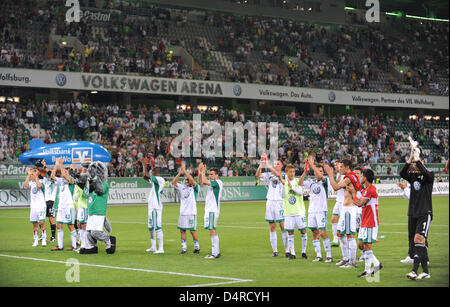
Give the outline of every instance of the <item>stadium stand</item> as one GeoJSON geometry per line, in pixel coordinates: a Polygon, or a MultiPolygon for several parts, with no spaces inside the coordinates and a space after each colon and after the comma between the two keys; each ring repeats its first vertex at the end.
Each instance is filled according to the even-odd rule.
{"type": "MultiPolygon", "coordinates": [[[[31,101],[18,103],[6,102],[0,107],[0,138],[1,142],[0,161],[14,163],[20,154],[28,149],[28,140],[32,138],[41,138],[46,143],[50,143],[74,140],[90,140],[104,146],[112,155],[110,170],[111,176],[138,176],[142,174],[140,160],[144,157],[151,157],[154,166],[161,167],[164,173],[172,173],[176,167],[180,165],[182,159],[174,159],[170,154],[170,142],[176,135],[170,135],[170,126],[177,121],[189,121],[192,130],[192,111],[170,109],[162,110],[155,106],[125,106],[102,104],[83,104],[79,101],[31,101]]],[[[319,161],[333,163],[337,158],[350,157],[359,165],[402,162],[408,157],[409,149],[408,134],[412,132],[419,141],[425,153],[429,155],[428,163],[444,163],[448,156],[448,138],[449,134],[448,121],[444,119],[436,121],[422,117],[415,119],[402,119],[393,115],[385,114],[376,115],[369,118],[356,115],[344,115],[327,118],[300,114],[294,110],[286,115],[261,114],[257,111],[252,114],[220,107],[217,111],[209,110],[202,112],[202,121],[218,120],[223,128],[224,122],[231,122],[253,120],[270,122],[275,120],[279,125],[279,157],[286,163],[294,163],[298,169],[302,169],[308,153],[314,152],[319,161]]],[[[259,160],[246,157],[229,159],[210,157],[208,162],[230,175],[254,175],[259,160]]],[[[184,161],[189,165],[196,162],[195,157],[184,161]]]]}
{"type": "Polygon", "coordinates": [[[79,1],[84,9],[108,9],[108,22],[83,18],[80,22],[66,23],[64,10],[54,1],[39,2],[39,8],[29,12],[23,7],[37,7],[34,0],[5,0],[0,3],[0,17],[1,49],[0,66],[21,67],[73,71],[137,74],[163,77],[258,83],[346,90],[423,94],[448,95],[448,23],[393,19],[382,26],[364,24],[350,16],[347,25],[320,25],[296,22],[291,20],[248,16],[238,16],[216,12],[159,7],[145,2],[111,1],[107,0],[79,1]],[[192,65],[187,65],[180,56],[174,56],[174,47],[181,47],[193,60],[192,65]]]}

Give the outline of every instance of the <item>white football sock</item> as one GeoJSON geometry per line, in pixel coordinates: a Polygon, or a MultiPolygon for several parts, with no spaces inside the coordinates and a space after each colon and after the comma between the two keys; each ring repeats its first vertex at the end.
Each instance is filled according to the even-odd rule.
{"type": "Polygon", "coordinates": [[[372,262],[372,251],[367,251],[364,253],[365,265],[365,270],[368,274],[369,273],[371,268],[372,262]]]}
{"type": "Polygon", "coordinates": [[[333,242],[337,242],[338,239],[337,234],[337,223],[333,223],[332,226],[333,242]]]}
{"type": "Polygon", "coordinates": [[[77,234],[76,230],[74,230],[69,234],[71,235],[72,247],[75,248],[77,247],[77,234]]]}
{"type": "Polygon", "coordinates": [[[371,256],[372,264],[373,262],[374,266],[379,266],[380,262],[379,261],[374,254],[372,250],[371,256]]]}
{"type": "Polygon", "coordinates": [[[291,254],[294,255],[295,255],[295,249],[294,234],[290,235],[289,233],[288,236],[288,248],[291,254]]]}
{"type": "Polygon", "coordinates": [[[33,237],[34,241],[37,241],[38,239],[38,231],[33,231],[33,237]]]}
{"type": "Polygon", "coordinates": [[[313,246],[316,253],[317,257],[322,257],[321,253],[321,249],[320,240],[313,240],[313,246]]]}
{"type": "Polygon", "coordinates": [[[282,234],[282,238],[284,246],[286,252],[289,252],[288,237],[288,233],[287,231],[283,231],[282,234]]]}
{"type": "Polygon", "coordinates": [[[273,251],[273,252],[277,252],[278,251],[277,248],[277,236],[276,232],[270,232],[270,241],[273,251]]]}
{"type": "Polygon", "coordinates": [[[194,240],[194,248],[196,249],[200,249],[199,243],[198,240],[194,240]]]}
{"type": "Polygon", "coordinates": [[[355,238],[350,238],[352,239],[347,239],[348,243],[348,255],[350,260],[354,262],[356,261],[357,244],[355,238]]]}
{"type": "Polygon", "coordinates": [[[156,250],[156,234],[155,230],[150,230],[150,234],[151,248],[152,249],[156,250]]]}
{"type": "Polygon", "coordinates": [[[307,246],[308,240],[307,241],[308,237],[306,232],[305,234],[301,234],[302,248],[302,253],[306,253],[307,246]]]}
{"type": "Polygon", "coordinates": [[[348,243],[347,238],[346,236],[343,236],[339,237],[340,241],[340,245],[342,253],[343,258],[342,259],[346,261],[350,260],[349,259],[348,254],[348,243]]]}
{"type": "Polygon", "coordinates": [[[158,229],[156,232],[158,246],[158,250],[163,250],[163,233],[162,229],[158,229]]]}
{"type": "Polygon", "coordinates": [[[214,254],[215,255],[217,256],[220,252],[219,245],[219,238],[217,234],[214,237],[215,242],[214,247],[215,247],[214,254]]]}
{"type": "Polygon", "coordinates": [[[331,251],[331,247],[329,238],[325,238],[327,239],[323,239],[323,242],[324,248],[326,252],[327,258],[331,258],[332,256],[331,251]]]}
{"type": "Polygon", "coordinates": [[[186,241],[185,239],[181,239],[181,244],[182,250],[185,250],[183,251],[187,250],[187,246],[186,241]]]}
{"type": "Polygon", "coordinates": [[[85,244],[84,241],[85,243],[85,230],[81,229],[79,229],[80,246],[80,248],[84,248],[85,244]]]}
{"type": "Polygon", "coordinates": [[[63,245],[64,231],[59,229],[57,231],[57,238],[58,248],[61,249],[63,248],[63,245]]]}

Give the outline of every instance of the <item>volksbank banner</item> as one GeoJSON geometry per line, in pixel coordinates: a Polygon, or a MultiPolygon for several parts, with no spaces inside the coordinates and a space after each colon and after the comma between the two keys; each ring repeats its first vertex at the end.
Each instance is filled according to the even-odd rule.
{"type": "Polygon", "coordinates": [[[413,95],[343,91],[336,91],[321,89],[279,86],[198,80],[159,78],[140,76],[52,71],[25,69],[0,68],[0,86],[20,86],[29,87],[105,91],[137,93],[216,97],[264,100],[276,100],[311,103],[349,105],[360,105],[390,107],[420,108],[437,109],[449,109],[449,98],[444,96],[413,95]]]}

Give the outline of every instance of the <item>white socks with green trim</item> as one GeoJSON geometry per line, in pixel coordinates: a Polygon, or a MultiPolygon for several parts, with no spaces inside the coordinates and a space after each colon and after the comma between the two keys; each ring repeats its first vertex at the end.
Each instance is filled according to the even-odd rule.
{"type": "Polygon", "coordinates": [[[77,246],[77,234],[76,230],[74,230],[70,232],[71,237],[72,247],[75,249],[77,246]]]}
{"type": "Polygon", "coordinates": [[[220,253],[219,244],[219,238],[217,234],[213,236],[211,236],[212,248],[212,255],[216,256],[220,253]]]}
{"type": "Polygon", "coordinates": [[[348,251],[349,261],[350,259],[353,263],[356,262],[357,245],[356,240],[355,238],[350,238],[352,239],[347,239],[348,243],[348,251]]]}
{"type": "Polygon", "coordinates": [[[277,252],[278,251],[277,246],[277,233],[275,232],[270,232],[270,241],[273,251],[273,252],[277,252]]]}
{"type": "Polygon", "coordinates": [[[161,251],[165,250],[163,248],[163,233],[162,229],[158,229],[157,231],[156,229],[156,234],[158,246],[158,250],[161,251]]]}
{"type": "Polygon", "coordinates": [[[313,240],[312,243],[313,241],[313,246],[316,253],[316,256],[321,258],[322,257],[321,253],[321,249],[320,240],[313,240]]]}
{"type": "Polygon", "coordinates": [[[292,255],[296,255],[295,252],[295,247],[294,234],[288,234],[287,241],[288,239],[288,249],[292,255]]]}
{"type": "Polygon", "coordinates": [[[306,253],[308,238],[308,236],[306,232],[305,234],[301,234],[302,248],[302,253],[306,253]]]}
{"type": "Polygon", "coordinates": [[[331,258],[332,257],[331,250],[331,246],[329,238],[325,238],[327,239],[323,239],[323,245],[326,252],[326,256],[327,258],[331,258]]]}
{"type": "Polygon", "coordinates": [[[285,252],[289,252],[288,236],[288,232],[287,231],[283,231],[282,234],[282,238],[285,250],[285,252]]]}
{"type": "Polygon", "coordinates": [[[344,236],[339,237],[340,243],[340,245],[342,253],[343,258],[341,258],[345,261],[347,261],[349,260],[348,249],[348,243],[347,238],[344,234],[344,236]]]}
{"type": "Polygon", "coordinates": [[[58,229],[57,232],[57,244],[59,249],[63,249],[63,245],[64,231],[62,229],[58,229]]]}

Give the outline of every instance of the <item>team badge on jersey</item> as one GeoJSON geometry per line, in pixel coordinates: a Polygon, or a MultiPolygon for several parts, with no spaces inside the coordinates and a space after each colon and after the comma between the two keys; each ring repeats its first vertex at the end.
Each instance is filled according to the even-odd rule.
{"type": "Polygon", "coordinates": [[[290,196],[288,200],[289,204],[294,205],[296,202],[296,197],[292,196],[290,196]]]}
{"type": "Polygon", "coordinates": [[[420,182],[416,181],[413,183],[414,188],[416,191],[420,190],[421,186],[420,182]]]}
{"type": "Polygon", "coordinates": [[[311,191],[315,194],[318,195],[316,194],[320,194],[321,191],[320,186],[316,185],[312,187],[311,191]]]}
{"type": "Polygon", "coordinates": [[[185,199],[189,198],[190,192],[189,188],[185,188],[181,194],[182,194],[182,198],[185,199]]]}

